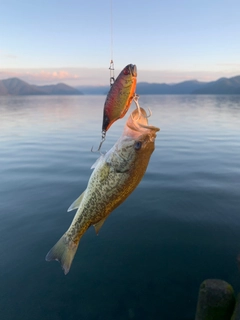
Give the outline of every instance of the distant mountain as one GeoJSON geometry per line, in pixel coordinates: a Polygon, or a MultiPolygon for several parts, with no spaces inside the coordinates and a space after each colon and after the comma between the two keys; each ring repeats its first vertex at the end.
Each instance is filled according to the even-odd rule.
{"type": "MultiPolygon", "coordinates": [[[[215,81],[209,82],[200,82],[196,80],[191,80],[173,84],[138,82],[136,93],[140,95],[155,94],[240,94],[240,76],[236,76],[231,78],[221,78],[215,81]]],[[[85,94],[94,95],[107,95],[110,89],[110,86],[79,86],[74,88],[63,83],[61,83],[54,85],[49,85],[41,86],[31,85],[17,78],[11,78],[4,80],[0,80],[0,96],[5,95],[80,95],[85,94]]]]}
{"type": "Polygon", "coordinates": [[[240,76],[235,76],[237,77],[227,78],[221,78],[216,81],[213,81],[208,83],[203,87],[195,90],[193,93],[198,94],[240,94],[240,76]]]}
{"type": "MultiPolygon", "coordinates": [[[[155,94],[240,94],[240,76],[229,78],[222,78],[215,81],[209,82],[200,82],[196,80],[192,80],[181,82],[176,84],[156,83],[140,82],[137,84],[137,88],[136,92],[140,95],[155,94]]],[[[102,94],[106,95],[110,89],[109,86],[81,86],[76,88],[81,91],[85,94],[102,94]]]]}
{"type": "Polygon", "coordinates": [[[162,83],[164,84],[154,83],[149,83],[141,82],[137,84],[137,93],[140,94],[190,94],[194,91],[203,87],[207,84],[206,83],[197,81],[198,80],[192,80],[188,81],[185,81],[180,83],[174,84],[168,84],[162,83]]]}
{"type": "Polygon", "coordinates": [[[83,94],[83,93],[76,89],[63,83],[60,83],[56,85],[47,85],[43,86],[31,85],[24,81],[20,79],[16,78],[8,78],[10,79],[0,80],[0,96],[3,95],[79,95],[83,94]]]}
{"type": "MultiPolygon", "coordinates": [[[[201,88],[201,87],[206,84],[203,82],[199,82],[195,80],[191,80],[193,81],[187,81],[176,84],[167,84],[140,82],[137,85],[137,93],[140,94],[187,94],[191,93],[195,90],[201,88]]],[[[109,86],[79,86],[76,88],[85,94],[107,94],[110,88],[109,86]]]]}
{"type": "Polygon", "coordinates": [[[40,89],[47,93],[45,94],[56,95],[82,95],[83,93],[78,90],[77,89],[67,85],[63,83],[58,83],[60,84],[53,85],[49,85],[41,86],[40,89]]]}

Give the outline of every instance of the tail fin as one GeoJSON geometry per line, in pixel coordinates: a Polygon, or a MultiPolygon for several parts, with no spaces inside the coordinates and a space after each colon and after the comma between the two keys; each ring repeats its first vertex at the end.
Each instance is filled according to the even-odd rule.
{"type": "Polygon", "coordinates": [[[61,265],[65,275],[69,272],[72,262],[78,247],[78,243],[76,244],[70,240],[68,240],[66,236],[64,234],[48,253],[46,256],[45,260],[48,261],[56,260],[60,262],[61,265]]]}

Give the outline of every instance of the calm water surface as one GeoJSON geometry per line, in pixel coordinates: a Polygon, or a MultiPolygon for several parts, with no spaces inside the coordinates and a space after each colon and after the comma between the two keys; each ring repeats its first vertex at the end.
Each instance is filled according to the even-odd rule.
{"type": "MultiPolygon", "coordinates": [[[[237,256],[240,250],[240,96],[140,96],[140,105],[145,108],[150,107],[153,113],[149,123],[162,127],[156,140],[156,148],[142,182],[130,197],[112,213],[97,236],[93,228],[89,229],[82,239],[69,274],[65,277],[58,262],[45,263],[45,255],[69,226],[74,214],[65,212],[69,206],[85,188],[91,173],[90,167],[99,155],[89,152],[92,146],[98,147],[101,135],[102,108],[106,97],[102,96],[57,97],[9,97],[0,99],[0,312],[0,319],[47,320],[101,320],[147,319],[176,320],[194,320],[199,285],[205,278],[220,278],[230,282],[236,291],[240,291],[240,276],[237,263],[237,256]]],[[[121,134],[126,118],[114,124],[109,131],[102,150],[108,150],[121,134]]]]}

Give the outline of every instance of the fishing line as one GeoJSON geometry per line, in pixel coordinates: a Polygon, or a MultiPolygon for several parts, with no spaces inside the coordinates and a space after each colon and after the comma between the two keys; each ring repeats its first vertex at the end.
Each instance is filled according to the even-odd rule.
{"type": "Polygon", "coordinates": [[[110,0],[110,38],[111,54],[111,60],[113,60],[113,11],[112,0],[110,0]]]}
{"type": "Polygon", "coordinates": [[[110,63],[110,68],[109,66],[110,74],[110,87],[112,86],[115,80],[114,75],[114,70],[113,53],[113,11],[112,0],[110,0],[110,58],[111,56],[110,63]]]}
{"type": "MultiPolygon", "coordinates": [[[[110,0],[110,64],[109,68],[110,72],[110,87],[112,86],[115,81],[114,74],[114,70],[113,53],[113,11],[112,0],[110,0]]],[[[102,130],[102,138],[99,146],[97,150],[95,151],[93,150],[93,146],[90,152],[100,152],[101,147],[106,138],[106,131],[104,130],[102,130]]]]}

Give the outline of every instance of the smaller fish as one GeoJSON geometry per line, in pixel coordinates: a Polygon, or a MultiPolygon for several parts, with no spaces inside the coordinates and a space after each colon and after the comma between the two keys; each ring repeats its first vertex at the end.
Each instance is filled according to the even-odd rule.
{"type": "Polygon", "coordinates": [[[136,65],[130,64],[122,70],[113,84],[107,96],[105,101],[103,113],[102,132],[106,133],[113,123],[117,120],[124,117],[124,116],[128,110],[133,99],[135,94],[137,81],[137,69],[136,65]]]}

